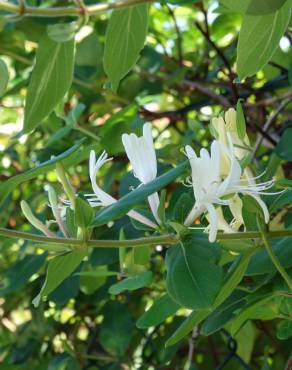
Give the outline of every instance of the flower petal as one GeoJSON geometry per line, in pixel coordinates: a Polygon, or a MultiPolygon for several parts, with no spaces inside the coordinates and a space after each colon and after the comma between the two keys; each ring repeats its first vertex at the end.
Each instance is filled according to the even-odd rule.
{"type": "Polygon", "coordinates": [[[218,218],[215,207],[211,204],[207,204],[206,207],[209,213],[210,221],[209,242],[210,241],[211,243],[215,242],[217,234],[218,226],[218,218]]]}

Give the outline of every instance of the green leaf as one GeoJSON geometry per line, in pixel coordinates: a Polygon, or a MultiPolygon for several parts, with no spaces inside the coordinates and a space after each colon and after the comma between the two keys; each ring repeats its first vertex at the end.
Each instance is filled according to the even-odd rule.
{"type": "Polygon", "coordinates": [[[100,266],[103,267],[96,270],[84,271],[76,273],[75,275],[83,276],[88,277],[94,277],[92,278],[99,277],[105,277],[116,276],[120,273],[118,272],[105,270],[104,266],[100,266]]]}
{"type": "Polygon", "coordinates": [[[211,307],[218,292],[221,286],[222,278],[222,271],[220,267],[213,263],[201,253],[200,249],[197,248],[197,244],[192,239],[192,242],[187,241],[178,246],[172,247],[167,251],[166,261],[167,273],[166,283],[167,285],[167,292],[174,301],[185,307],[197,310],[211,307]]]}
{"type": "MultiPolygon", "coordinates": [[[[133,248],[132,252],[133,254],[134,264],[141,265],[147,265],[149,262],[151,256],[152,250],[153,249],[149,246],[142,246],[138,248],[133,248]]],[[[120,248],[120,250],[122,249],[124,248],[120,248]]]]}
{"type": "Polygon", "coordinates": [[[245,13],[249,4],[248,1],[238,0],[220,0],[220,4],[221,4],[228,9],[234,12],[239,13],[245,13]]]}
{"type": "Polygon", "coordinates": [[[282,321],[278,326],[277,331],[277,338],[281,340],[285,340],[291,337],[292,335],[292,320],[284,320],[286,321],[282,321]]]}
{"type": "Polygon", "coordinates": [[[190,333],[193,329],[196,326],[202,321],[210,314],[210,310],[201,310],[199,311],[193,311],[187,318],[172,335],[166,342],[165,345],[167,347],[173,345],[182,339],[190,333]]]}
{"type": "Polygon", "coordinates": [[[0,203],[2,203],[9,193],[22,183],[37,177],[38,176],[46,173],[55,168],[55,164],[60,161],[64,161],[65,168],[71,162],[75,163],[76,153],[81,146],[85,139],[82,139],[70,148],[64,152],[54,157],[47,161],[42,163],[35,167],[25,172],[10,178],[1,184],[0,185],[0,203]]]}
{"type": "Polygon", "coordinates": [[[119,250],[122,249],[127,249],[125,248],[94,248],[91,254],[90,258],[90,262],[92,266],[96,266],[107,265],[113,264],[119,261],[119,250]]]}
{"type": "Polygon", "coordinates": [[[230,333],[233,337],[246,321],[250,319],[254,319],[269,320],[273,319],[277,317],[277,305],[274,300],[275,300],[275,296],[272,292],[258,299],[242,309],[234,318],[231,322],[229,328],[230,326],[230,333]]]}
{"type": "Polygon", "coordinates": [[[71,85],[73,77],[74,57],[74,39],[67,42],[58,43],[45,36],[40,42],[36,57],[36,64],[33,70],[28,90],[28,94],[25,107],[24,128],[26,134],[34,129],[50,114],[57,104],[61,101],[71,85]]]}
{"type": "Polygon", "coordinates": [[[284,5],[287,0],[220,0],[220,3],[227,8],[232,11],[243,14],[256,15],[260,15],[272,13],[279,9],[284,5]]]}
{"type": "Polygon", "coordinates": [[[0,296],[5,296],[5,295],[15,291],[25,285],[32,276],[37,273],[44,263],[48,253],[43,253],[38,255],[28,255],[12,264],[5,272],[1,279],[0,296]]]}
{"type": "Polygon", "coordinates": [[[120,293],[128,290],[131,291],[136,290],[149,285],[151,283],[152,279],[152,272],[150,271],[145,271],[133,276],[131,276],[113,285],[109,288],[109,293],[115,295],[120,294],[120,293]]]}
{"type": "Polygon", "coordinates": [[[68,229],[69,233],[69,234],[72,238],[76,238],[77,237],[77,233],[78,229],[75,224],[75,214],[73,210],[69,207],[67,207],[66,210],[66,225],[68,229]]]}
{"type": "Polygon", "coordinates": [[[234,290],[241,281],[246,271],[250,260],[252,255],[254,254],[256,250],[251,248],[251,249],[247,251],[240,256],[231,267],[231,268],[225,279],[225,281],[223,285],[214,302],[213,308],[216,308],[229,297],[234,290]]]}
{"type": "Polygon", "coordinates": [[[277,48],[280,40],[284,33],[288,25],[290,17],[290,4],[288,1],[285,5],[274,13],[265,15],[253,16],[246,15],[243,19],[242,25],[240,30],[237,51],[237,72],[240,79],[243,79],[254,74],[266,65],[273,55],[277,48]]]}
{"type": "Polygon", "coordinates": [[[62,139],[72,131],[77,123],[78,123],[78,120],[85,109],[86,108],[84,104],[79,103],[71,110],[70,111],[66,117],[64,117],[66,125],[62,127],[58,130],[54,132],[54,133],[49,139],[46,146],[50,146],[54,143],[62,139]]]}
{"type": "Polygon", "coordinates": [[[257,15],[273,13],[279,9],[284,5],[287,0],[250,0],[250,2],[247,8],[246,13],[252,15],[257,15]]]}
{"type": "Polygon", "coordinates": [[[243,140],[246,134],[246,125],[245,118],[242,106],[240,100],[240,98],[237,102],[236,111],[237,112],[236,117],[236,125],[238,136],[241,140],[243,140]]]}
{"type": "Polygon", "coordinates": [[[235,315],[234,311],[238,309],[238,308],[242,308],[245,303],[245,299],[246,293],[239,291],[234,291],[221,305],[217,307],[213,313],[206,319],[202,326],[200,331],[202,335],[208,336],[222,328],[226,323],[232,319],[235,315]]]}
{"type": "Polygon", "coordinates": [[[157,299],[147,311],[140,317],[136,323],[137,327],[142,329],[158,325],[168,318],[170,316],[174,315],[180,307],[180,305],[173,301],[167,293],[157,299]]]}
{"type": "MultiPolygon", "coordinates": [[[[259,250],[251,259],[248,267],[246,273],[247,276],[259,275],[273,272],[277,271],[274,265],[266,251],[267,250],[259,250]]],[[[292,251],[291,247],[292,239],[291,237],[284,237],[277,239],[271,240],[272,248],[274,254],[284,268],[288,268],[292,266],[292,251]]]]}
{"type": "Polygon", "coordinates": [[[75,61],[77,65],[95,67],[101,73],[103,73],[102,60],[103,48],[99,40],[98,33],[94,31],[86,37],[79,43],[77,44],[76,51],[75,61]]]}
{"type": "Polygon", "coordinates": [[[34,298],[32,302],[36,308],[38,306],[42,297],[46,296],[57,288],[80,264],[88,252],[85,250],[78,250],[59,256],[57,256],[51,259],[48,264],[46,279],[38,295],[34,298]]]}
{"type": "Polygon", "coordinates": [[[106,351],[112,355],[117,356],[123,356],[127,349],[130,343],[132,332],[134,326],[128,310],[126,306],[116,301],[109,301],[105,307],[104,311],[106,315],[101,325],[99,333],[99,341],[101,345],[106,351]]]}
{"type": "Polygon", "coordinates": [[[77,27],[77,26],[76,22],[72,22],[70,23],[66,23],[52,24],[47,26],[47,33],[50,39],[56,42],[65,42],[69,41],[73,39],[75,35],[75,31],[77,27]]]}
{"type": "Polygon", "coordinates": [[[166,189],[164,189],[161,191],[159,204],[158,211],[158,215],[162,223],[165,223],[165,207],[166,193],[166,189]]]}
{"type": "Polygon", "coordinates": [[[191,195],[187,193],[183,193],[179,198],[176,203],[173,210],[173,218],[180,223],[183,224],[185,220],[192,208],[194,204],[194,200],[191,196],[191,195]]]}
{"type": "Polygon", "coordinates": [[[164,174],[158,177],[154,180],[145,185],[140,186],[120,199],[119,201],[107,207],[103,210],[98,213],[95,218],[92,225],[93,226],[101,225],[120,217],[126,214],[130,210],[132,209],[147,198],[147,196],[159,190],[167,185],[178,177],[183,174],[186,169],[189,165],[188,161],[186,161],[164,174]]]}
{"type": "Polygon", "coordinates": [[[211,314],[213,310],[217,308],[220,304],[226,300],[236,287],[241,280],[243,276],[247,266],[250,257],[253,251],[249,251],[241,256],[237,262],[235,267],[231,270],[215,300],[213,304],[212,309],[193,311],[185,321],[181,325],[169,339],[166,343],[166,347],[172,345],[176,343],[192,331],[192,329],[211,314]]]}
{"type": "Polygon", "coordinates": [[[94,211],[93,209],[88,202],[80,197],[76,197],[75,212],[75,224],[83,229],[88,227],[91,223],[94,217],[94,211]]]}
{"type": "Polygon", "coordinates": [[[106,265],[100,266],[99,266],[93,270],[92,271],[92,267],[88,264],[85,264],[84,269],[83,271],[75,273],[74,275],[76,275],[80,277],[80,290],[85,294],[92,294],[98,289],[105,284],[108,277],[115,276],[119,274],[118,272],[110,271],[109,272],[106,265]]]}
{"type": "Polygon", "coordinates": [[[6,90],[9,80],[9,74],[8,69],[5,62],[1,59],[0,60],[0,98],[6,91],[6,90]]]}
{"type": "Polygon", "coordinates": [[[276,150],[277,155],[281,158],[288,161],[292,161],[292,144],[291,146],[292,138],[292,127],[288,128],[283,132],[283,133],[277,145],[276,150]]]}
{"type": "Polygon", "coordinates": [[[255,341],[257,337],[255,328],[251,321],[247,321],[241,328],[234,338],[237,342],[237,351],[236,353],[242,358],[245,363],[250,363],[251,358],[253,351],[255,343],[255,341]]]}
{"type": "Polygon", "coordinates": [[[291,297],[283,297],[280,304],[280,312],[284,314],[285,315],[291,316],[292,319],[292,301],[291,297]]]}
{"type": "Polygon", "coordinates": [[[104,68],[106,73],[111,81],[114,92],[117,90],[120,80],[126,75],[137,61],[139,57],[139,54],[144,45],[147,33],[148,23],[148,4],[141,4],[114,11],[113,12],[110,18],[106,33],[104,56],[104,68]]]}

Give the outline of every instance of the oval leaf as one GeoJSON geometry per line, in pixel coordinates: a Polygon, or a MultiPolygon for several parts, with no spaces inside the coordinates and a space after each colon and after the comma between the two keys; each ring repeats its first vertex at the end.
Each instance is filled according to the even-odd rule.
{"type": "Polygon", "coordinates": [[[40,42],[36,57],[36,64],[33,70],[31,80],[28,89],[28,94],[25,107],[24,128],[24,132],[29,132],[34,129],[50,114],[57,104],[61,101],[71,85],[73,76],[74,56],[74,39],[67,42],[58,43],[46,36],[40,42]]]}
{"type": "Polygon", "coordinates": [[[106,34],[104,56],[104,68],[112,84],[113,90],[116,91],[120,81],[129,71],[137,61],[140,52],[144,45],[146,37],[148,25],[148,4],[142,4],[113,11],[108,26],[106,34]]]}
{"type": "Polygon", "coordinates": [[[265,15],[253,16],[246,15],[243,19],[242,25],[240,30],[237,51],[237,72],[240,79],[250,76],[254,74],[266,65],[275,52],[284,33],[288,25],[290,17],[290,5],[288,1],[284,6],[274,13],[265,15]]]}
{"type": "Polygon", "coordinates": [[[38,306],[42,297],[46,296],[57,288],[80,264],[88,252],[85,250],[78,251],[74,251],[60,256],[57,256],[51,259],[48,264],[46,279],[38,295],[34,298],[32,302],[35,307],[38,306]]]}
{"type": "Polygon", "coordinates": [[[137,328],[146,328],[157,325],[161,323],[170,316],[174,315],[181,306],[175,302],[170,298],[168,294],[165,294],[154,301],[153,305],[139,318],[136,324],[137,328]]]}
{"type": "Polygon", "coordinates": [[[208,258],[203,258],[197,252],[196,244],[194,243],[170,248],[167,253],[166,263],[167,269],[167,277],[166,281],[167,285],[167,290],[172,299],[183,306],[192,309],[203,309],[211,307],[216,295],[221,287],[222,277],[222,271],[220,267],[215,264],[210,262],[208,258]]]}

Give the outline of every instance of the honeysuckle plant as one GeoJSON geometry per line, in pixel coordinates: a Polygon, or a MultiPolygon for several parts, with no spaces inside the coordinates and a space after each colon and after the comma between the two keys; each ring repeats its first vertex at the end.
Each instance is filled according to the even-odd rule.
{"type": "MultiPolygon", "coordinates": [[[[202,312],[198,322],[204,319],[229,297],[244,275],[247,263],[261,246],[265,247],[272,261],[287,285],[288,293],[292,288],[292,280],[274,254],[269,241],[269,237],[290,235],[290,230],[266,231],[266,225],[270,218],[268,207],[262,197],[268,195],[275,196],[283,191],[266,192],[275,186],[275,178],[257,183],[261,176],[250,175],[251,171],[247,162],[240,162],[245,156],[250,144],[246,132],[241,140],[237,134],[236,111],[231,109],[225,113],[225,123],[222,117],[212,119],[212,125],[216,138],[212,141],[209,152],[207,148],[201,148],[199,157],[189,144],[184,148],[188,161],[164,174],[157,174],[157,161],[150,124],[146,123],[143,127],[143,136],[139,137],[132,133],[122,135],[121,139],[130,162],[133,174],[141,183],[138,187],[119,200],[103,190],[98,184],[101,167],[113,159],[104,150],[97,159],[94,150],[90,151],[88,170],[90,184],[94,193],[81,193],[73,188],[62,164],[57,162],[56,172],[63,189],[64,195],[58,197],[52,185],[46,185],[50,207],[54,217],[54,222],[41,222],[33,213],[26,201],[21,200],[21,208],[24,215],[34,228],[42,232],[44,236],[1,230],[2,235],[21,236],[25,239],[48,243],[47,248],[60,253],[60,245],[71,249],[70,253],[58,256],[50,260],[46,280],[40,292],[33,302],[36,306],[72,272],[90,252],[88,248],[110,247],[131,248],[142,246],[150,247],[164,245],[171,247],[167,252],[166,265],[167,269],[166,290],[171,300],[180,306],[202,312]],[[95,240],[91,238],[96,224],[100,224],[99,219],[104,212],[109,212],[112,220],[127,214],[132,219],[149,228],[148,235],[142,238],[125,240],[120,233],[120,240],[95,240]],[[158,191],[178,176],[189,177],[194,192],[187,201],[183,200],[184,194],[177,200],[175,213],[168,218],[166,199],[164,195],[159,202],[158,191]],[[223,247],[238,254],[238,249],[225,242],[250,239],[256,241],[243,247],[234,268],[224,276],[224,271],[218,262],[209,259],[208,253],[212,255],[213,243],[217,241],[223,243],[223,247]],[[246,232],[244,209],[246,201],[243,196],[248,196],[255,201],[253,205],[259,228],[257,232],[246,232]],[[145,216],[142,210],[137,209],[136,205],[144,203],[147,199],[153,215],[153,220],[145,216]],[[204,217],[210,222],[204,229],[196,226],[197,221],[204,224],[204,217]],[[229,222],[225,219],[225,208],[230,209],[229,222]],[[64,266],[65,271],[56,278],[60,266],[64,266]],[[52,231],[47,225],[58,225],[58,230],[52,231]],[[202,245],[202,249],[196,251],[195,244],[202,245]],[[119,207],[123,202],[127,204],[120,212],[119,207]],[[176,217],[176,212],[180,213],[180,220],[176,217]]],[[[130,264],[128,254],[133,252],[120,253],[120,266],[123,266],[123,271],[118,272],[129,279],[116,284],[126,287],[138,278],[141,285],[147,284],[149,277],[144,269],[140,270],[130,264]]],[[[171,344],[181,336],[175,334],[171,344]]]]}
{"type": "Polygon", "coordinates": [[[126,0],[99,2],[82,0],[0,1],[0,275],[0,370],[39,369],[59,370],[180,369],[226,370],[231,368],[287,370],[291,367],[292,308],[291,151],[291,59],[291,0],[194,1],[180,0],[152,4],[150,0],[126,0]]]}

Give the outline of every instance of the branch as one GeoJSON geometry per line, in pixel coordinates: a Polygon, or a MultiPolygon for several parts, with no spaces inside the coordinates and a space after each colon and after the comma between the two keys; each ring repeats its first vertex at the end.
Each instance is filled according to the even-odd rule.
{"type": "Polygon", "coordinates": [[[286,98],[276,110],[268,119],[264,125],[262,131],[263,129],[263,131],[262,135],[257,138],[254,148],[252,156],[252,160],[255,158],[257,151],[259,148],[264,138],[264,132],[266,135],[271,125],[273,124],[277,117],[280,112],[285,108],[288,103],[292,101],[292,96],[290,96],[286,98]]]}
{"type": "Polygon", "coordinates": [[[225,107],[231,107],[232,105],[227,98],[224,97],[215,93],[214,92],[198,82],[186,80],[184,80],[183,79],[182,84],[200,92],[206,96],[215,101],[221,105],[225,107]]]}
{"type": "Polygon", "coordinates": [[[217,46],[215,42],[213,41],[209,32],[207,14],[204,10],[202,10],[204,15],[205,21],[206,29],[205,31],[198,21],[194,21],[196,26],[207,41],[216,52],[219,57],[222,61],[228,71],[229,84],[233,95],[234,101],[236,101],[239,97],[238,93],[237,88],[233,82],[235,75],[228,60],[221,49],[217,46]]]}
{"type": "Polygon", "coordinates": [[[176,38],[177,49],[178,57],[179,64],[182,65],[183,63],[183,58],[182,43],[182,39],[180,31],[176,18],[174,11],[171,7],[167,5],[167,8],[170,15],[173,21],[177,37],[176,38]]]}
{"type": "Polygon", "coordinates": [[[146,237],[134,239],[126,240],[89,240],[85,242],[84,240],[70,238],[66,239],[57,237],[58,238],[49,238],[45,236],[33,234],[25,232],[2,228],[0,228],[0,235],[5,236],[10,238],[14,238],[27,240],[34,241],[42,243],[48,243],[71,246],[72,247],[83,247],[86,245],[87,247],[100,248],[125,247],[136,247],[148,245],[171,244],[177,244],[179,239],[173,234],[169,234],[157,236],[146,237]]]}
{"type": "Polygon", "coordinates": [[[115,9],[120,9],[135,5],[151,2],[154,0],[119,0],[114,2],[112,1],[105,3],[95,4],[84,7],[60,7],[42,8],[38,7],[26,6],[25,7],[4,1],[0,1],[0,9],[10,12],[15,13],[22,16],[45,17],[83,16],[85,12],[89,16],[115,9]]]}
{"type": "MultiPolygon", "coordinates": [[[[223,106],[228,108],[232,106],[228,99],[221,95],[214,92],[200,82],[184,79],[178,82],[178,87],[188,87],[194,90],[196,90],[200,92],[204,95],[208,97],[212,100],[223,106]]],[[[153,73],[149,73],[145,71],[140,70],[136,72],[139,73],[142,78],[146,78],[150,80],[158,80],[164,82],[170,81],[169,80],[169,76],[165,76],[155,75],[153,73]]]]}
{"type": "MultiPolygon", "coordinates": [[[[69,246],[79,248],[85,247],[102,248],[136,247],[148,245],[150,246],[163,245],[173,245],[179,243],[179,238],[174,234],[168,234],[125,240],[90,240],[86,241],[78,239],[69,238],[67,239],[58,237],[54,238],[29,233],[5,228],[0,228],[0,236],[4,236],[11,238],[21,239],[43,243],[49,243],[69,246]]],[[[261,238],[262,236],[261,232],[240,232],[236,233],[232,233],[228,234],[218,233],[217,237],[217,241],[226,240],[232,240],[255,239],[261,238]]],[[[266,232],[266,237],[269,238],[283,237],[292,236],[292,230],[279,230],[275,231],[266,232]]]]}

